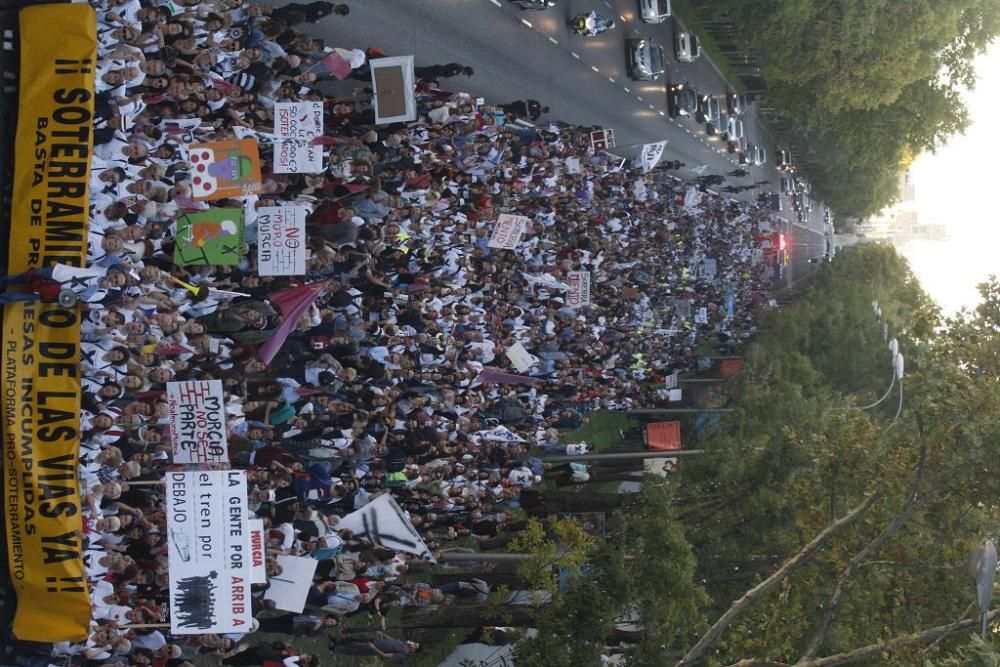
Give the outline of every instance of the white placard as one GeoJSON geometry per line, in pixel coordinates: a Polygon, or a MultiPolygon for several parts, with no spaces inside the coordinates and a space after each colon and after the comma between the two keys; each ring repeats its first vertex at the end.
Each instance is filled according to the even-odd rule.
{"type": "Polygon", "coordinates": [[[266,568],[266,540],[263,522],[261,519],[249,519],[248,524],[250,550],[249,554],[251,571],[251,583],[256,584],[267,583],[266,568]]]}
{"type": "Polygon", "coordinates": [[[169,575],[170,630],[172,634],[187,635],[211,633],[246,633],[251,623],[249,542],[246,477],[244,470],[167,472],[166,487],[169,575]]]}
{"type": "Polygon", "coordinates": [[[673,402],[677,402],[682,400],[683,390],[679,388],[675,388],[668,391],[668,401],[673,402]]]}
{"type": "Polygon", "coordinates": [[[655,458],[643,459],[643,467],[645,473],[662,477],[668,477],[670,472],[677,468],[678,458],[665,457],[663,458],[655,458]]]}
{"type": "Polygon", "coordinates": [[[337,525],[338,530],[349,529],[354,535],[391,549],[414,555],[425,561],[436,562],[430,551],[403,511],[388,494],[383,494],[362,508],[345,516],[337,525]]]}
{"type": "Polygon", "coordinates": [[[311,558],[285,555],[279,555],[276,560],[278,565],[281,569],[281,574],[270,578],[270,585],[265,595],[265,599],[273,600],[277,609],[298,613],[303,611],[318,563],[316,559],[311,558]]]}
{"type": "Polygon", "coordinates": [[[492,248],[509,249],[516,248],[520,242],[529,221],[528,217],[505,214],[500,214],[487,245],[492,248]]]}
{"type": "Polygon", "coordinates": [[[591,305],[591,273],[588,271],[569,271],[567,274],[567,283],[569,287],[567,294],[567,305],[573,308],[587,306],[591,305]]]}
{"type": "Polygon", "coordinates": [[[640,155],[639,164],[643,172],[647,173],[653,169],[662,157],[667,141],[655,142],[657,143],[644,144],[640,155]]]}
{"type": "Polygon", "coordinates": [[[678,382],[678,372],[675,372],[665,377],[665,388],[671,389],[677,386],[678,382]]]}
{"type": "Polygon", "coordinates": [[[308,140],[322,135],[324,114],[322,102],[304,101],[302,102],[277,102],[273,104],[274,124],[274,135],[281,139],[291,139],[308,140]]]}
{"type": "Polygon", "coordinates": [[[416,121],[417,112],[415,91],[414,56],[403,56],[381,57],[369,60],[369,66],[371,71],[376,125],[394,123],[416,121]]]}
{"type": "Polygon", "coordinates": [[[516,342],[506,350],[505,354],[517,370],[521,373],[527,372],[538,359],[530,354],[520,342],[516,342]]]}
{"type": "Polygon", "coordinates": [[[279,206],[257,208],[257,244],[258,274],[264,276],[283,275],[281,276],[304,275],[306,271],[306,238],[305,227],[308,208],[301,206],[279,206]]]}
{"type": "Polygon", "coordinates": [[[696,313],[694,319],[695,323],[700,324],[708,324],[708,314],[707,307],[700,307],[696,313]]]}
{"type": "Polygon", "coordinates": [[[227,432],[222,380],[194,380],[167,383],[167,395],[169,426],[174,463],[209,463],[228,462],[227,432]]]}
{"type": "Polygon", "coordinates": [[[307,140],[288,139],[290,140],[276,140],[273,145],[273,173],[321,173],[323,169],[323,145],[312,144],[307,140]]]}

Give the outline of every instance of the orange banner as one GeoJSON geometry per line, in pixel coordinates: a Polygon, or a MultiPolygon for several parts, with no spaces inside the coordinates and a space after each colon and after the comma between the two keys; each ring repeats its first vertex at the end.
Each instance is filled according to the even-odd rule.
{"type": "MultiPolygon", "coordinates": [[[[18,639],[40,641],[81,640],[87,638],[90,620],[90,602],[82,557],[81,520],[78,473],[81,388],[79,379],[80,311],[49,304],[21,302],[3,307],[4,421],[4,512],[11,577],[19,600],[13,630],[18,639]]],[[[11,232],[9,247],[9,274],[56,264],[83,266],[86,254],[96,55],[96,18],[93,9],[84,3],[33,6],[21,11],[21,88],[16,139],[11,232]]]]}

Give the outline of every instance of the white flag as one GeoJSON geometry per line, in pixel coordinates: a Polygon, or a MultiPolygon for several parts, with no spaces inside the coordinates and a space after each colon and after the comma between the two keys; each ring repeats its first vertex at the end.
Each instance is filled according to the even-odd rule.
{"type": "Polygon", "coordinates": [[[640,165],[644,173],[647,173],[653,169],[662,157],[667,141],[664,141],[643,145],[640,157],[640,165]]]}

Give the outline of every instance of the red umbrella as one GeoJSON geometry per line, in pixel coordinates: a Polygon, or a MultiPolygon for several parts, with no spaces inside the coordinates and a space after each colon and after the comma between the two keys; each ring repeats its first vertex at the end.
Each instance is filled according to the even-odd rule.
{"type": "Polygon", "coordinates": [[[310,306],[331,281],[325,280],[310,283],[277,292],[270,297],[270,302],[279,309],[284,318],[282,323],[270,338],[261,345],[259,349],[260,360],[269,364],[283,345],[303,314],[307,312],[310,306]]]}

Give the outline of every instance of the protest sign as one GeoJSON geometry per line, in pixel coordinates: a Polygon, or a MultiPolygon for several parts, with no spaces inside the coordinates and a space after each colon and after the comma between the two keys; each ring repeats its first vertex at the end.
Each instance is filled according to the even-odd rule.
{"type": "Polygon", "coordinates": [[[167,521],[169,580],[170,629],[172,634],[185,635],[212,633],[244,633],[249,631],[251,620],[249,543],[246,476],[243,470],[170,472],[166,474],[167,521]]]}
{"type": "Polygon", "coordinates": [[[666,457],[664,458],[659,458],[643,459],[643,469],[645,473],[665,478],[669,476],[669,473],[677,468],[678,458],[666,457]]]}
{"type": "Polygon", "coordinates": [[[273,173],[321,173],[323,169],[323,146],[319,144],[313,144],[309,140],[286,139],[274,141],[273,160],[273,173]]]}
{"type": "Polygon", "coordinates": [[[244,228],[244,210],[233,208],[213,208],[207,210],[184,214],[176,219],[176,232],[174,252],[174,263],[181,265],[238,265],[243,258],[244,228]]]}
{"type": "Polygon", "coordinates": [[[188,146],[189,158],[192,168],[192,190],[194,199],[212,200],[236,197],[259,192],[262,187],[261,171],[258,145],[255,139],[235,139],[188,146]]]}
{"type": "Polygon", "coordinates": [[[256,584],[267,583],[265,559],[266,561],[265,534],[263,520],[259,519],[249,519],[248,525],[250,544],[250,557],[251,583],[256,584]]]}
{"type": "Polygon", "coordinates": [[[305,221],[308,210],[305,206],[287,206],[263,207],[258,208],[257,228],[258,272],[261,276],[284,275],[304,275],[306,266],[306,246],[305,221]]]}
{"type": "Polygon", "coordinates": [[[679,388],[674,388],[669,390],[668,395],[668,401],[673,402],[677,402],[682,400],[683,394],[683,390],[679,388]]]}
{"type": "MultiPolygon", "coordinates": [[[[33,302],[12,302],[3,307],[4,373],[4,514],[8,560],[5,587],[17,594],[16,612],[10,595],[9,613],[13,614],[13,634],[6,625],[6,637],[42,642],[84,641],[90,633],[91,604],[84,565],[77,463],[80,455],[80,308],[33,302]]],[[[11,113],[19,106],[13,156],[12,193],[5,194],[11,232],[5,254],[10,275],[58,263],[85,267],[91,169],[87,157],[92,154],[97,21],[93,7],[83,4],[55,3],[27,6],[20,10],[19,58],[20,76],[6,91],[11,113]]],[[[11,61],[8,72],[16,71],[17,62],[11,61]]],[[[4,40],[17,45],[15,36],[4,40]]],[[[18,22],[14,14],[9,27],[18,22]]]]}
{"type": "Polygon", "coordinates": [[[707,307],[700,307],[696,313],[694,319],[695,323],[700,324],[708,324],[708,314],[707,307]]]}
{"type": "Polygon", "coordinates": [[[296,102],[277,102],[273,104],[274,122],[274,135],[280,139],[289,139],[307,140],[323,135],[323,123],[324,115],[322,102],[315,101],[298,101],[296,102]]]}
{"type": "Polygon", "coordinates": [[[436,562],[426,545],[403,511],[388,494],[383,494],[361,509],[346,515],[337,525],[338,530],[348,529],[357,537],[361,537],[388,548],[414,555],[425,561],[436,562]]]}
{"type": "Polygon", "coordinates": [[[713,258],[705,258],[696,266],[696,277],[707,280],[714,280],[716,276],[718,268],[717,260],[713,258]]]}
{"type": "Polygon", "coordinates": [[[677,386],[678,382],[678,374],[679,373],[675,372],[665,377],[665,388],[671,389],[677,386]]]}
{"type": "Polygon", "coordinates": [[[567,283],[569,287],[567,295],[567,305],[573,308],[587,306],[591,305],[591,273],[588,271],[569,271],[567,274],[567,283]]]}
{"type": "Polygon", "coordinates": [[[265,599],[273,600],[277,609],[297,613],[301,613],[304,609],[309,590],[312,583],[318,563],[317,559],[286,555],[278,555],[277,561],[282,574],[269,578],[270,585],[265,595],[265,599]]]}
{"type": "Polygon", "coordinates": [[[221,380],[193,380],[167,383],[167,396],[169,427],[174,463],[209,463],[228,462],[227,436],[223,390],[221,380]]]}
{"type": "Polygon", "coordinates": [[[528,217],[505,214],[500,214],[487,245],[492,248],[507,249],[515,249],[520,242],[526,227],[529,222],[528,217]]]}
{"type": "Polygon", "coordinates": [[[534,356],[529,353],[520,342],[516,342],[506,350],[505,354],[517,370],[521,373],[527,372],[537,360],[534,356]]]}
{"type": "Polygon", "coordinates": [[[417,115],[415,92],[414,56],[404,56],[384,57],[369,59],[369,65],[372,76],[372,87],[375,100],[374,107],[376,125],[414,121],[417,115]]]}

